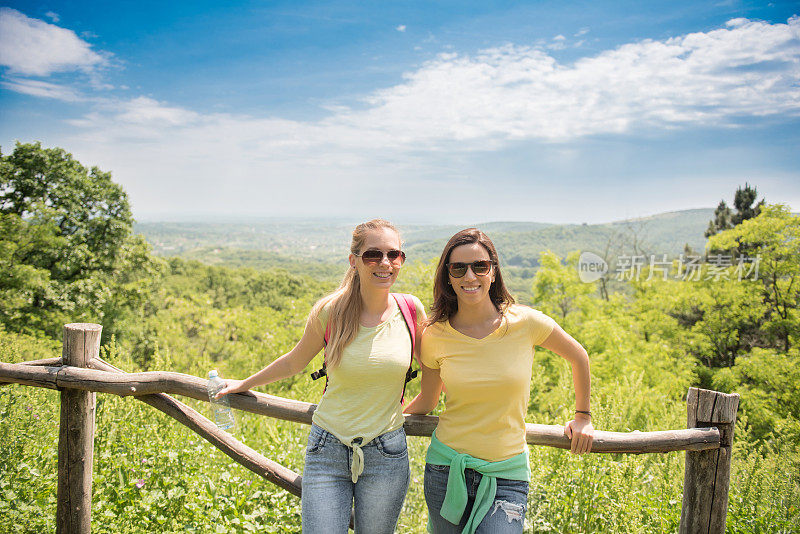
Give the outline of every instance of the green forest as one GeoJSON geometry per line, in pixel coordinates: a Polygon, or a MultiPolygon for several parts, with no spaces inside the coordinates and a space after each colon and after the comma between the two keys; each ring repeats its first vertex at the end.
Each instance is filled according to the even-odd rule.
{"type": "MultiPolygon", "coordinates": [[[[779,203],[760,202],[751,186],[738,189],[730,207],[723,201],[710,215],[706,237],[667,246],[668,230],[659,231],[656,251],[669,253],[668,261],[621,272],[612,268],[596,282],[583,283],[579,276],[579,254],[587,246],[580,225],[561,228],[545,225],[518,228],[525,239],[515,240],[509,226],[485,228],[511,266],[512,288],[518,300],[550,315],[589,351],[591,366],[594,428],[627,432],[686,428],[686,391],[693,386],[741,395],[734,439],[727,533],[800,532],[800,217],[779,203]],[[570,246],[547,247],[547,235],[570,246]],[[718,261],[689,262],[694,253],[718,261]]],[[[300,337],[313,302],[334,288],[346,265],[347,232],[319,230],[342,241],[314,254],[257,253],[240,244],[214,253],[200,238],[183,248],[158,250],[135,228],[129,197],[108,171],[82,165],[64,150],[31,142],[0,156],[0,362],[13,363],[60,355],[62,325],[75,321],[103,324],[102,358],[126,371],[169,370],[204,377],[215,367],[224,377],[244,378],[289,350],[300,337]]],[[[243,468],[183,426],[133,398],[97,394],[92,529],[98,533],[179,532],[300,532],[300,500],[243,468]]],[[[577,457],[559,449],[531,446],[531,483],[525,532],[676,532],[679,525],[685,454],[593,454],[577,457]]],[[[0,386],[0,524],[5,532],[55,532],[59,395],[56,391],[13,384],[0,386]]],[[[571,417],[574,401],[570,368],[561,358],[539,348],[536,353],[527,422],[561,425],[571,417]]],[[[301,473],[307,427],[238,411],[235,437],[269,458],[301,473]]],[[[394,290],[413,293],[430,306],[433,274],[439,249],[413,237],[426,231],[409,228],[410,261],[404,266],[394,290]]],[[[427,437],[409,439],[413,478],[397,532],[425,533],[426,513],[421,487],[427,437]]],[[[304,373],[259,389],[266,393],[316,403],[323,386],[304,373]]],[[[209,417],[208,403],[180,398],[209,417]]],[[[613,248],[631,254],[638,244],[613,242],[613,248]]],[[[441,240],[457,227],[440,228],[434,237],[441,240]]],[[[602,247],[608,234],[596,235],[593,246],[602,247]]],[[[410,384],[408,396],[420,387],[418,379],[410,384]]],[[[275,234],[269,242],[284,243],[286,238],[275,234]]]]}

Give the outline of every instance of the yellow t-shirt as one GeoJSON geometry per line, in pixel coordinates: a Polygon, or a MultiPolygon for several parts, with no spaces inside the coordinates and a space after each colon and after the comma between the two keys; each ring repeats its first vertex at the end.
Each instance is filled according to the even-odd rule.
{"type": "Polygon", "coordinates": [[[445,409],[440,417],[436,435],[440,441],[455,450],[488,461],[503,461],[522,452],[526,449],[525,430],[525,418],[529,398],[534,348],[548,337],[556,324],[554,320],[541,312],[522,305],[512,305],[507,310],[500,326],[483,339],[475,339],[455,330],[448,321],[436,323],[426,328],[421,341],[421,359],[425,366],[440,370],[440,375],[446,389],[445,409]]]}
{"type": "MultiPolygon", "coordinates": [[[[396,302],[391,298],[392,311],[389,319],[374,327],[360,326],[355,339],[344,349],[339,365],[327,367],[328,386],[312,418],[313,423],[333,434],[343,443],[350,445],[355,438],[361,437],[364,445],[378,436],[401,427],[404,422],[401,401],[405,377],[411,358],[411,338],[403,316],[396,302]]],[[[324,306],[314,327],[324,334],[329,312],[329,306],[324,306]]],[[[414,298],[417,309],[417,318],[422,316],[422,306],[418,299],[414,298]]]]}

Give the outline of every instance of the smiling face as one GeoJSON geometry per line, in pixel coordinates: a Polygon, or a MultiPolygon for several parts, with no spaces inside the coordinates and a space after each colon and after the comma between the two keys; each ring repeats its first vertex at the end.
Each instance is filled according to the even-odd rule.
{"type": "MultiPolygon", "coordinates": [[[[493,266],[486,275],[476,275],[470,266],[463,277],[457,278],[448,274],[450,284],[456,295],[459,307],[484,304],[484,300],[490,300],[490,288],[495,278],[495,270],[493,266]]],[[[489,252],[479,243],[470,243],[453,248],[449,258],[449,263],[465,263],[469,264],[475,261],[490,261],[489,252]]]]}
{"type": "Polygon", "coordinates": [[[385,253],[391,250],[400,250],[401,244],[399,234],[390,228],[383,227],[368,231],[362,247],[358,252],[362,255],[365,250],[378,250],[384,253],[381,261],[376,264],[366,264],[361,257],[351,254],[349,258],[351,266],[357,270],[363,288],[367,290],[374,289],[389,289],[395,281],[402,265],[398,262],[390,262],[385,253]]]}

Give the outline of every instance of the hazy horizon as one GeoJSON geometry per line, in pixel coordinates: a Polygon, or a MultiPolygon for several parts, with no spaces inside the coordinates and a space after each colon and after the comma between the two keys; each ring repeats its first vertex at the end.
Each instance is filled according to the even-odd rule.
{"type": "MultiPolygon", "coordinates": [[[[155,214],[139,216],[134,213],[136,224],[170,223],[237,223],[260,222],[291,222],[301,220],[311,222],[315,221],[348,224],[356,224],[366,219],[342,216],[276,216],[249,214],[217,214],[209,213],[155,214]]],[[[466,220],[429,220],[394,218],[390,220],[394,223],[408,225],[450,225],[500,223],[530,223],[554,225],[580,225],[584,224],[597,225],[610,224],[647,218],[674,213],[690,211],[714,210],[715,207],[700,207],[649,214],[636,217],[616,219],[591,223],[583,221],[577,222],[556,222],[537,220],[511,219],[498,219],[474,221],[466,220]]]]}

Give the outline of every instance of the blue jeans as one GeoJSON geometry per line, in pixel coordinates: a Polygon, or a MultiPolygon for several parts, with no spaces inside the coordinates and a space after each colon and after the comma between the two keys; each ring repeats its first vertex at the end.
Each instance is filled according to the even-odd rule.
{"type": "Polygon", "coordinates": [[[302,484],[302,525],[304,534],[347,534],[354,502],[355,532],[367,534],[390,534],[394,532],[410,481],[409,463],[405,432],[402,428],[386,433],[361,446],[364,456],[364,469],[356,483],[352,483],[350,467],[354,450],[339,441],[335,436],[316,425],[312,425],[307,446],[302,484]]]}
{"type": "MultiPolygon", "coordinates": [[[[497,478],[497,489],[494,502],[477,528],[476,534],[518,534],[523,532],[529,483],[525,481],[512,480],[497,478]]],[[[424,478],[424,493],[430,517],[430,522],[433,534],[460,534],[469,517],[482,475],[474,470],[466,468],[465,473],[468,501],[459,525],[455,525],[440,516],[440,511],[444,501],[449,473],[449,466],[426,464],[424,478]]]]}

